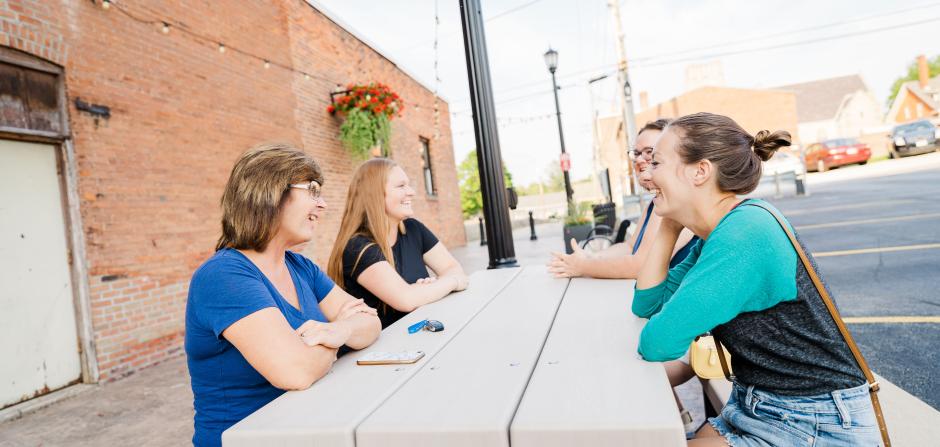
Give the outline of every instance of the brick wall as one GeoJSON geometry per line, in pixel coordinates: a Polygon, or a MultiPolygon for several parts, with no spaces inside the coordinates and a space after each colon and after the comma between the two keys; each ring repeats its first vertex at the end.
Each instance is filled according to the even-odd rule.
{"type": "Polygon", "coordinates": [[[699,112],[709,112],[729,116],[746,130],[753,134],[761,130],[785,130],[790,132],[796,144],[799,139],[797,124],[797,116],[796,99],[794,93],[772,90],[755,90],[720,87],[704,87],[686,93],[651,107],[638,113],[636,120],[638,127],[657,118],[673,118],[699,112]]]}
{"type": "Polygon", "coordinates": [[[414,205],[418,216],[450,247],[465,244],[446,103],[440,102],[439,120],[434,120],[434,94],[302,0],[184,2],[121,1],[107,11],[90,1],[0,0],[0,43],[63,66],[69,105],[69,120],[78,165],[80,205],[85,234],[93,328],[102,380],[118,377],[161,360],[181,349],[187,283],[194,269],[210,256],[219,232],[219,197],[234,160],[246,149],[261,141],[285,141],[300,145],[320,162],[327,176],[324,194],[330,209],[305,254],[324,266],[337,230],[348,183],[355,166],[337,140],[340,121],[325,112],[331,90],[338,84],[380,81],[395,89],[409,104],[403,118],[393,121],[393,158],[403,165],[419,193],[414,205]],[[424,196],[418,137],[431,138],[432,163],[439,192],[435,199],[424,196]],[[97,119],[74,108],[75,98],[111,107],[110,119],[97,119]],[[235,48],[313,74],[310,79],[240,54],[235,48]],[[212,39],[207,42],[186,34],[184,28],[212,39]],[[161,33],[162,20],[172,25],[169,34],[161,33]],[[227,43],[229,50],[219,53],[217,41],[227,43]],[[127,16],[122,10],[140,19],[157,23],[142,23],[127,16]],[[434,140],[436,122],[440,138],[434,140]]]}

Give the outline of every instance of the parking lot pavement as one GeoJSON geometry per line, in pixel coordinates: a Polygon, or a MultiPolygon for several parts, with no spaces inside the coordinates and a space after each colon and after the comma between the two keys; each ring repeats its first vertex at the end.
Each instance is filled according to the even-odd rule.
{"type": "Polygon", "coordinates": [[[771,200],[789,219],[816,257],[822,274],[831,289],[843,315],[851,322],[849,327],[874,371],[935,408],[940,409],[940,336],[940,201],[940,168],[932,166],[940,159],[940,153],[875,164],[883,166],[868,166],[839,180],[812,185],[811,196],[771,200]],[[877,175],[862,175],[867,170],[877,175]]]}

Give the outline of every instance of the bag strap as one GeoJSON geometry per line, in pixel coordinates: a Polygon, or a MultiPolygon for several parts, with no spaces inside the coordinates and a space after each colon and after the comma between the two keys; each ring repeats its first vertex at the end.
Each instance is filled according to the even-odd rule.
{"type": "Polygon", "coordinates": [[[747,203],[750,205],[759,207],[772,214],[787,235],[805,269],[809,275],[817,291],[822,299],[835,323],[863,373],[869,386],[870,395],[881,434],[885,447],[890,447],[891,445],[879,400],[877,396],[880,386],[874,378],[872,373],[840,315],[835,305],[802,247],[789,227],[777,212],[759,203],[747,203]]]}
{"type": "Polygon", "coordinates": [[[718,340],[718,339],[713,337],[716,347],[721,367],[726,379],[729,381],[734,381],[725,355],[723,346],[718,340]]]}

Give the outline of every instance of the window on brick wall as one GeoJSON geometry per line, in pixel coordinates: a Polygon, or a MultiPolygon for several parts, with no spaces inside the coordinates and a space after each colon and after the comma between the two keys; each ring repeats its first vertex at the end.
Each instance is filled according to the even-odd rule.
{"type": "Polygon", "coordinates": [[[425,190],[427,195],[432,196],[437,196],[437,191],[434,182],[434,178],[432,164],[432,158],[430,154],[430,141],[425,138],[420,138],[422,165],[425,190]]]}

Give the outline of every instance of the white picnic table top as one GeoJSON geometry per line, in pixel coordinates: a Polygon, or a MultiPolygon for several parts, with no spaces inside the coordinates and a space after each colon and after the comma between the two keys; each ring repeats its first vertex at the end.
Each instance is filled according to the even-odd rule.
{"type": "Polygon", "coordinates": [[[472,446],[560,446],[564,445],[627,446],[685,446],[684,432],[662,364],[645,362],[636,355],[637,340],[644,321],[630,314],[633,280],[553,279],[542,266],[482,271],[472,274],[469,289],[422,307],[385,329],[375,345],[339,358],[330,373],[307,390],[286,393],[224,432],[224,446],[416,446],[425,445],[472,446]],[[371,351],[422,350],[426,356],[413,365],[358,366],[355,360],[371,351]],[[406,327],[424,319],[437,319],[445,325],[445,331],[408,334],[406,327]]]}

